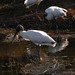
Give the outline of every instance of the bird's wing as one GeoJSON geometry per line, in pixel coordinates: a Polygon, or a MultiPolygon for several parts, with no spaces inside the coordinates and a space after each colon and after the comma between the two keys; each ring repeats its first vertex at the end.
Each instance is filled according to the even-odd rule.
{"type": "Polygon", "coordinates": [[[28,32],[27,30],[27,34],[28,38],[32,41],[39,42],[49,42],[54,41],[48,34],[42,31],[34,30],[29,30],[28,32]]]}

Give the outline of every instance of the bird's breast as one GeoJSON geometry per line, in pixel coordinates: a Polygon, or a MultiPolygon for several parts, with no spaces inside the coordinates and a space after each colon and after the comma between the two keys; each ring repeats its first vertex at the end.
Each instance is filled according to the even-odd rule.
{"type": "Polygon", "coordinates": [[[28,36],[26,32],[27,31],[20,31],[19,35],[26,40],[29,40],[28,36]]]}

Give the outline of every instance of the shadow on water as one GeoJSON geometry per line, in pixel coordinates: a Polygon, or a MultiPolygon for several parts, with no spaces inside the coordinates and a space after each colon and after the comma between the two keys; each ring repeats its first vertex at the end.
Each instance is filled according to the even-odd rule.
{"type": "Polygon", "coordinates": [[[7,41],[0,42],[0,75],[13,75],[28,74],[36,74],[34,75],[43,74],[59,75],[69,75],[67,74],[74,75],[75,73],[75,65],[74,67],[75,59],[74,50],[75,46],[74,45],[75,41],[74,38],[69,38],[69,40],[68,42],[68,38],[61,38],[63,39],[59,42],[57,44],[55,47],[50,47],[44,46],[38,47],[40,46],[35,46],[33,43],[24,41],[25,40],[15,42],[11,43],[13,42],[5,42],[7,41]]]}

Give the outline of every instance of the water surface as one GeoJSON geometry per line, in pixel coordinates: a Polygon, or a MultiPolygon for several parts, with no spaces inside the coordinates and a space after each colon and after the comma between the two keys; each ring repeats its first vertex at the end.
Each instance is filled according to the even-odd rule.
{"type": "Polygon", "coordinates": [[[27,73],[32,74],[53,74],[57,75],[62,74],[60,75],[65,74],[69,75],[68,74],[68,73],[72,73],[70,74],[73,75],[75,71],[74,72],[75,68],[74,64],[75,62],[75,38],[69,37],[69,38],[67,37],[63,38],[62,36],[63,41],[62,39],[61,41],[57,43],[56,47],[40,46],[42,47],[37,46],[30,42],[27,42],[23,40],[24,41],[10,42],[4,42],[6,41],[0,42],[0,67],[1,65],[0,70],[0,74],[3,75],[7,73],[7,75],[10,74],[10,75],[12,74],[14,75],[19,74],[17,75],[22,74],[29,74],[27,73]]]}

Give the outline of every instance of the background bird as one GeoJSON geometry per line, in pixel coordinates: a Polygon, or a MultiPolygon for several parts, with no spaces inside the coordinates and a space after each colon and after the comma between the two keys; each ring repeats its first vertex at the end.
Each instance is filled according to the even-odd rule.
{"type": "Polygon", "coordinates": [[[56,6],[52,6],[50,7],[45,10],[45,14],[44,15],[47,20],[49,20],[56,19],[60,17],[64,17],[67,16],[67,10],[63,8],[56,6]]]}
{"type": "Polygon", "coordinates": [[[24,3],[26,6],[26,8],[32,7],[31,6],[36,4],[37,6],[36,11],[37,13],[38,5],[44,0],[25,0],[24,3]]]}
{"type": "Polygon", "coordinates": [[[30,41],[37,45],[46,45],[50,46],[55,47],[56,43],[57,42],[46,33],[44,31],[36,30],[32,30],[24,31],[24,27],[22,25],[18,25],[16,29],[16,32],[13,38],[13,40],[18,33],[22,38],[24,38],[26,40],[30,41]]]}
{"type": "Polygon", "coordinates": [[[52,23],[56,25],[56,31],[58,35],[58,37],[60,37],[59,34],[60,34],[58,30],[59,21],[61,21],[58,19],[63,19],[61,20],[65,19],[66,15],[67,17],[67,12],[69,12],[65,9],[57,6],[50,6],[52,7],[48,7],[45,11],[44,15],[45,19],[48,19],[46,20],[51,21],[52,19],[52,23]]]}

